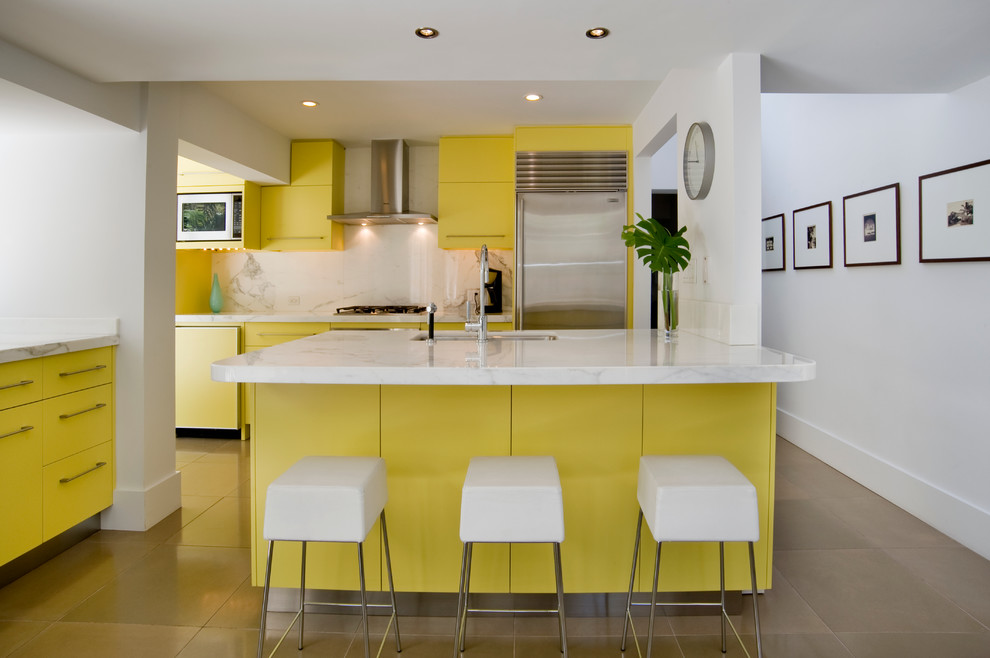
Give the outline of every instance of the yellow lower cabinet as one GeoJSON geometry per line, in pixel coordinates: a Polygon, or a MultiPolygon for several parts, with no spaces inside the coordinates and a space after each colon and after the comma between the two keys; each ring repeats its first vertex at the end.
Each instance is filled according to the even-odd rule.
{"type": "Polygon", "coordinates": [[[48,540],[112,504],[113,500],[113,444],[111,440],[45,466],[42,473],[44,509],[43,540],[48,540]]]}
{"type": "Polygon", "coordinates": [[[175,332],[176,370],[175,376],[176,396],[176,427],[224,429],[236,429],[240,427],[239,387],[237,383],[212,381],[209,365],[214,361],[238,355],[240,328],[235,326],[218,326],[214,327],[176,327],[175,332]]]}
{"type": "Polygon", "coordinates": [[[0,532],[2,536],[0,543],[0,564],[4,564],[40,544],[42,540],[42,403],[33,403],[0,411],[0,507],[0,532]]]}
{"type": "MultiPolygon", "coordinates": [[[[511,399],[509,386],[382,386],[382,456],[386,459],[389,487],[388,526],[395,586],[400,591],[457,592],[462,545],[459,536],[461,491],[470,458],[474,456],[503,456],[509,454],[511,399]]],[[[509,592],[509,548],[503,544],[477,544],[474,549],[471,588],[473,592],[509,592]]]]}
{"type": "MultiPolygon", "coordinates": [[[[757,488],[761,526],[760,540],[755,546],[757,578],[760,589],[771,587],[770,568],[773,544],[772,513],[775,436],[775,383],[748,384],[674,385],[645,386],[643,416],[644,431],[643,454],[685,454],[720,455],[731,461],[757,488]]],[[[689,591],[718,590],[719,582],[717,543],[670,543],[663,546],[660,585],[661,591],[689,591]]],[[[750,590],[748,551],[745,543],[726,543],[726,588],[732,590],[750,590]]],[[[655,543],[644,523],[640,589],[649,590],[652,580],[655,543]]]]}
{"type": "Polygon", "coordinates": [[[111,383],[113,376],[113,352],[111,347],[100,348],[49,356],[42,359],[44,376],[44,397],[49,398],[85,388],[111,383]]]}
{"type": "Polygon", "coordinates": [[[19,361],[0,364],[0,409],[21,405],[41,399],[42,395],[42,359],[28,359],[30,360],[19,361]]]}
{"type": "Polygon", "coordinates": [[[330,330],[330,323],[310,322],[256,322],[254,323],[246,323],[244,327],[245,332],[244,339],[245,351],[251,351],[326,332],[330,330]]]}
{"type": "MultiPolygon", "coordinates": [[[[312,455],[334,455],[379,456],[380,411],[378,386],[255,384],[254,434],[265,439],[252,441],[252,479],[255,492],[252,547],[255,560],[252,581],[254,585],[263,585],[267,548],[263,535],[265,500],[268,484],[301,458],[312,455]]],[[[352,544],[312,543],[307,547],[307,586],[319,589],[358,590],[357,547],[352,544]]],[[[280,542],[276,545],[271,584],[276,587],[298,587],[300,570],[300,544],[293,542],[280,542]]],[[[380,528],[377,522],[363,545],[367,589],[382,590],[380,528]]]]}
{"type": "Polygon", "coordinates": [[[113,427],[112,384],[91,388],[44,400],[43,404],[45,423],[43,464],[48,464],[106,441],[112,436],[113,427]]]}
{"type": "MultiPolygon", "coordinates": [[[[562,483],[565,520],[565,538],[561,550],[564,588],[566,592],[618,592],[627,589],[637,511],[636,487],[642,432],[642,386],[517,386],[512,388],[512,455],[552,455],[556,460],[562,483]]],[[[512,592],[552,592],[555,588],[552,549],[546,544],[513,544],[512,549],[512,592]]]]}

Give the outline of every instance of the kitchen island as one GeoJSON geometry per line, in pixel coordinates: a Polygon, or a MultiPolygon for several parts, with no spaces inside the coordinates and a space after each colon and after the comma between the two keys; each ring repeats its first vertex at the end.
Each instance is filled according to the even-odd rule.
{"type": "MultiPolygon", "coordinates": [[[[252,506],[254,583],[262,582],[265,554],[261,529],[267,484],[304,454],[380,455],[386,460],[389,480],[388,524],[396,589],[405,592],[456,592],[461,545],[458,537],[460,490],[470,456],[552,454],[558,463],[564,494],[566,539],[562,547],[565,589],[572,593],[619,593],[627,587],[637,509],[635,480],[641,454],[722,454],[733,462],[757,486],[762,536],[757,548],[759,586],[771,586],[776,383],[813,379],[815,362],[763,347],[726,345],[685,333],[676,343],[665,343],[649,330],[553,331],[552,340],[526,332],[495,336],[482,346],[458,332],[438,332],[435,343],[424,340],[426,332],[330,332],[216,362],[211,368],[214,380],[252,383],[252,506]]],[[[473,591],[525,593],[554,590],[551,549],[540,545],[478,545],[474,557],[473,591]]],[[[662,589],[677,591],[718,589],[717,545],[682,544],[666,550],[662,589]]],[[[317,588],[357,589],[353,546],[312,546],[307,579],[317,588]]],[[[727,546],[727,587],[749,589],[745,546],[727,546]]],[[[294,586],[298,577],[298,552],[285,551],[273,571],[274,586],[294,586]]],[[[380,540],[373,536],[365,547],[371,587],[381,587],[380,540]]]]}

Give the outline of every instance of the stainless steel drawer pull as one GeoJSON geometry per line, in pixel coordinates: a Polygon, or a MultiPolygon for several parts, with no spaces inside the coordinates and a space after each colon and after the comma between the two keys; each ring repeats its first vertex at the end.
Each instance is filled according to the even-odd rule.
{"type": "Polygon", "coordinates": [[[505,237],[505,234],[449,234],[445,237],[450,238],[480,238],[489,237],[498,238],[505,237]]]}
{"type": "Polygon", "coordinates": [[[108,367],[105,365],[98,365],[93,367],[83,369],[75,371],[63,372],[59,373],[59,377],[64,377],[69,376],[106,369],[108,367]]]}
{"type": "Polygon", "coordinates": [[[316,335],[316,333],[310,332],[300,333],[278,332],[259,332],[257,335],[260,337],[292,337],[290,336],[300,337],[311,336],[316,335]]]}
{"type": "Polygon", "coordinates": [[[0,390],[10,389],[16,387],[25,386],[34,383],[34,380],[23,380],[13,384],[11,384],[0,386],[0,390]]]}
{"type": "Polygon", "coordinates": [[[107,465],[107,462],[102,461],[96,463],[93,467],[86,470],[74,476],[66,478],[62,478],[58,481],[61,483],[67,483],[72,481],[83,476],[100,468],[107,465]]]}
{"type": "Polygon", "coordinates": [[[95,405],[95,406],[75,412],[66,414],[60,414],[58,419],[66,419],[97,410],[108,406],[104,403],[99,403],[95,405]]]}
{"type": "Polygon", "coordinates": [[[0,439],[9,437],[35,429],[33,426],[23,426],[19,429],[2,435],[0,435],[0,439]]]}
{"type": "Polygon", "coordinates": [[[317,239],[321,240],[325,239],[325,236],[275,236],[266,238],[268,241],[283,240],[310,240],[317,239]]]}

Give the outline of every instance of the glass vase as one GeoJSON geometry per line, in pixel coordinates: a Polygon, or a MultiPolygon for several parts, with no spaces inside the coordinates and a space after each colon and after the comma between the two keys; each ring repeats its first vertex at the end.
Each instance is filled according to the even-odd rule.
{"type": "Polygon", "coordinates": [[[661,272],[661,286],[660,291],[663,320],[663,329],[665,341],[670,342],[676,340],[679,324],[678,295],[678,272],[661,272]]]}
{"type": "Polygon", "coordinates": [[[209,306],[212,312],[215,314],[219,313],[222,309],[223,305],[223,298],[218,278],[218,274],[214,273],[209,301],[209,306]]]}

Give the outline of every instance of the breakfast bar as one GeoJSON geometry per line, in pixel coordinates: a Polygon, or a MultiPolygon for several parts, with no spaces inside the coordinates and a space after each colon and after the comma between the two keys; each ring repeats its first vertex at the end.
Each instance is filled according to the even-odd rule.
{"type": "MultiPolygon", "coordinates": [[[[389,497],[386,509],[396,590],[408,592],[457,592],[461,546],[458,534],[460,491],[470,457],[486,455],[553,455],[558,465],[563,491],[566,538],[562,546],[564,583],[567,593],[615,593],[627,589],[637,514],[636,481],[641,454],[715,454],[724,456],[749,478],[758,491],[761,534],[756,549],[759,587],[771,587],[776,384],[801,381],[815,377],[815,362],[761,346],[731,346],[688,333],[669,343],[651,330],[600,330],[492,333],[484,344],[463,332],[437,332],[434,341],[418,330],[332,331],[219,361],[212,365],[213,380],[249,384],[252,466],[252,535],[253,583],[262,583],[266,556],[261,534],[266,488],[275,477],[305,455],[375,455],[386,461],[389,497]]],[[[478,545],[475,554],[471,591],[501,593],[553,592],[552,554],[545,545],[478,545]]],[[[718,545],[682,544],[665,549],[663,591],[718,590],[718,545]]],[[[313,545],[306,582],[323,589],[357,589],[353,546],[313,545]]],[[[727,588],[750,589],[746,547],[726,545],[727,588]]],[[[273,568],[272,584],[291,588],[298,583],[298,551],[285,550],[273,568]]],[[[380,532],[364,549],[370,589],[383,589],[380,532]]]]}

